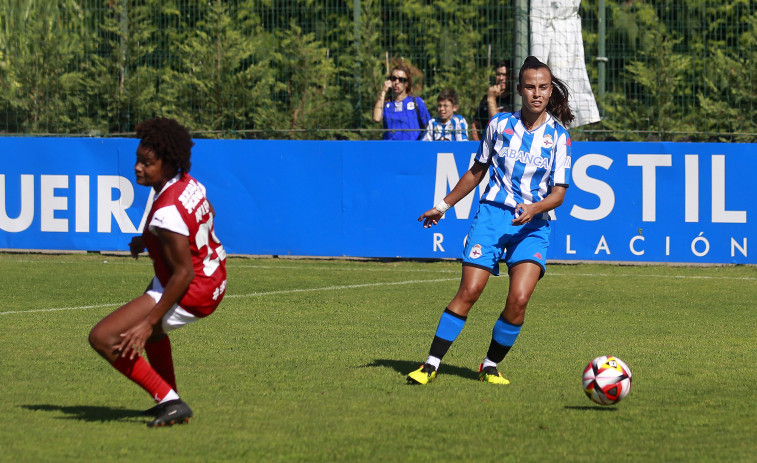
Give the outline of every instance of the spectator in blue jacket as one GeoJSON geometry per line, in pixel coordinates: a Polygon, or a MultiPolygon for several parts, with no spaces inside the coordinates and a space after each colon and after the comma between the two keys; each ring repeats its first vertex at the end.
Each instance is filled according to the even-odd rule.
{"type": "Polygon", "coordinates": [[[418,140],[422,137],[423,131],[430,119],[430,115],[423,100],[418,97],[412,95],[412,81],[409,70],[406,66],[401,64],[394,67],[383,85],[373,110],[373,121],[378,122],[383,122],[383,126],[386,130],[383,136],[383,140],[418,140]]]}

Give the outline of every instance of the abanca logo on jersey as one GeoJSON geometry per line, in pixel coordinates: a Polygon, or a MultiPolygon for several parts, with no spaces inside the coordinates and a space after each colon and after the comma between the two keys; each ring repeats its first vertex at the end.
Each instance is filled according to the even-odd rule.
{"type": "Polygon", "coordinates": [[[505,157],[516,160],[528,165],[533,165],[536,167],[547,167],[549,162],[549,158],[544,158],[538,154],[534,154],[520,150],[505,148],[498,155],[500,158],[505,157]]]}

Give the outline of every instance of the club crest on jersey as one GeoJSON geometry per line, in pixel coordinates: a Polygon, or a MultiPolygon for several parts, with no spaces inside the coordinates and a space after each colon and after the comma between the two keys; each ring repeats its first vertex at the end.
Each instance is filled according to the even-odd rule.
{"type": "Polygon", "coordinates": [[[476,259],[482,256],[483,255],[481,246],[480,244],[476,244],[471,250],[468,256],[472,259],[476,259]]]}
{"type": "Polygon", "coordinates": [[[407,107],[408,110],[414,110],[416,106],[415,103],[416,102],[410,101],[412,102],[408,102],[407,107]]]}
{"type": "Polygon", "coordinates": [[[545,148],[549,148],[554,144],[553,139],[551,134],[545,134],[543,137],[543,145],[545,148]]]}

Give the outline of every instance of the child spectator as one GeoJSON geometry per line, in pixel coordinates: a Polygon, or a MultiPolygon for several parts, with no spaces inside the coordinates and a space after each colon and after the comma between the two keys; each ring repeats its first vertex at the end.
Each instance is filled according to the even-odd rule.
{"type": "Polygon", "coordinates": [[[464,141],[468,140],[467,132],[468,125],[464,117],[455,113],[458,109],[458,98],[456,92],[451,89],[446,89],[439,93],[437,100],[437,109],[439,116],[430,120],[428,124],[422,141],[464,141]]]}

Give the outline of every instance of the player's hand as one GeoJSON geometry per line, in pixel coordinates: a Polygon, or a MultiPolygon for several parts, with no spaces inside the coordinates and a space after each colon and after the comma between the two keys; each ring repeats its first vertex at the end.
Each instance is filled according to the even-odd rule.
{"type": "Polygon", "coordinates": [[[153,326],[145,319],[144,319],[128,330],[120,335],[123,341],[118,345],[116,349],[121,352],[122,358],[128,355],[131,360],[136,356],[141,355],[144,350],[145,345],[148,339],[153,333],[153,326]]]}
{"type": "Polygon", "coordinates": [[[442,218],[443,214],[436,209],[437,208],[432,208],[421,215],[418,219],[419,222],[423,222],[423,228],[429,228],[434,225],[437,225],[439,220],[442,218]]]}
{"type": "Polygon", "coordinates": [[[514,225],[523,225],[530,222],[533,219],[535,206],[532,204],[525,204],[521,203],[516,206],[515,211],[515,219],[510,222],[514,225]]]}
{"type": "Polygon", "coordinates": [[[391,89],[392,88],[392,84],[391,80],[388,79],[384,81],[383,86],[383,92],[385,92],[391,89]]]}
{"type": "Polygon", "coordinates": [[[129,245],[131,256],[137,259],[139,254],[144,251],[145,247],[141,234],[132,238],[129,245]]]}

